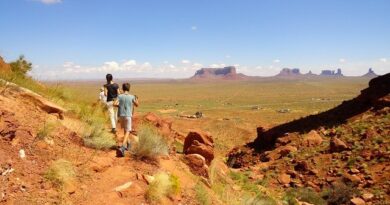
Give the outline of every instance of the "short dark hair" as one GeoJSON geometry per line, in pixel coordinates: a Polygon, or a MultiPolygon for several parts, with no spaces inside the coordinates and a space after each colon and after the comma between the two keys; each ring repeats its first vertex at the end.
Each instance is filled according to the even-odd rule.
{"type": "Polygon", "coordinates": [[[130,91],[130,84],[128,83],[123,83],[122,86],[123,91],[130,91]]]}
{"type": "Polygon", "coordinates": [[[113,78],[112,74],[107,74],[106,77],[107,82],[111,82],[113,79],[113,78]]]}

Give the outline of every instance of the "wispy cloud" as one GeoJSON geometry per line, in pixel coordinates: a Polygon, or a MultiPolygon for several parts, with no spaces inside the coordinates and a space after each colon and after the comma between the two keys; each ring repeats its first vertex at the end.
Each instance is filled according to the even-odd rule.
{"type": "Polygon", "coordinates": [[[345,63],[346,61],[346,59],[342,58],[340,58],[339,61],[341,63],[345,63]]]}
{"type": "Polygon", "coordinates": [[[196,31],[198,29],[197,26],[193,26],[192,25],[191,30],[196,31]]]}
{"type": "Polygon", "coordinates": [[[387,59],[385,58],[381,58],[380,61],[386,63],[387,61],[387,59]]]}
{"type": "Polygon", "coordinates": [[[62,0],[36,0],[44,4],[55,4],[62,3],[62,0]]]}
{"type": "Polygon", "coordinates": [[[188,60],[183,59],[181,62],[184,64],[189,64],[191,62],[188,60]]]}
{"type": "Polygon", "coordinates": [[[278,59],[273,60],[274,63],[280,63],[280,60],[278,59]]]}

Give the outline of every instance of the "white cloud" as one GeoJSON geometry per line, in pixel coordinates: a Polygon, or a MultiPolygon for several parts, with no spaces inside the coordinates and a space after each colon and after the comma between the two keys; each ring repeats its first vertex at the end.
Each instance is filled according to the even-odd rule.
{"type": "Polygon", "coordinates": [[[385,58],[381,58],[380,61],[386,63],[387,61],[387,59],[385,58]]]}
{"type": "Polygon", "coordinates": [[[194,31],[197,30],[197,26],[192,26],[191,29],[192,30],[194,31]]]}
{"type": "Polygon", "coordinates": [[[229,55],[225,55],[225,58],[231,58],[231,56],[229,55]]]}
{"type": "Polygon", "coordinates": [[[273,60],[274,63],[280,63],[280,60],[278,59],[273,60]]]}
{"type": "Polygon", "coordinates": [[[342,58],[341,59],[340,57],[339,62],[342,63],[346,62],[346,59],[342,58]]]}
{"type": "Polygon", "coordinates": [[[62,3],[62,0],[37,0],[40,2],[44,4],[55,4],[62,3]]]}
{"type": "Polygon", "coordinates": [[[226,66],[226,64],[220,63],[222,64],[217,64],[215,63],[208,66],[211,68],[221,68],[226,66]]]}
{"type": "Polygon", "coordinates": [[[123,66],[129,67],[130,66],[135,66],[137,64],[135,60],[129,60],[125,62],[124,61],[123,66]]]}
{"type": "Polygon", "coordinates": [[[183,64],[189,64],[191,62],[189,60],[185,60],[185,59],[181,61],[183,64]]]}

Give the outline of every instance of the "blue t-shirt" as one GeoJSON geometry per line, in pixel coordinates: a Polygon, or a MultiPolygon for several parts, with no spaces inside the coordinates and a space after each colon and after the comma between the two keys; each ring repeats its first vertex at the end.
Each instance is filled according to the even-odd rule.
{"type": "Polygon", "coordinates": [[[133,104],[135,100],[135,96],[130,94],[120,94],[118,97],[119,102],[119,106],[118,113],[120,117],[130,117],[132,116],[133,104]]]}

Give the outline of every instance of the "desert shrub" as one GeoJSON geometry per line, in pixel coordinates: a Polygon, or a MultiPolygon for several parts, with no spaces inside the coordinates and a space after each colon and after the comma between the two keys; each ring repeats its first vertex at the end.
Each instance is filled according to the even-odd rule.
{"type": "Polygon", "coordinates": [[[323,198],[326,199],[327,203],[330,205],[347,204],[352,197],[359,194],[357,189],[353,188],[353,187],[341,182],[337,183],[330,188],[328,189],[323,192],[323,198]]]}
{"type": "Polygon", "coordinates": [[[209,194],[206,189],[202,183],[198,182],[195,186],[194,189],[196,194],[196,198],[199,204],[203,205],[207,205],[211,204],[211,200],[209,194]]]}
{"type": "Polygon", "coordinates": [[[141,125],[138,132],[139,142],[134,151],[135,156],[139,158],[146,158],[153,159],[157,156],[160,155],[167,155],[169,149],[168,145],[166,141],[158,132],[154,127],[150,125],[144,124],[145,125],[141,125]]]}
{"type": "Polygon", "coordinates": [[[37,135],[37,139],[42,140],[50,136],[51,132],[54,130],[55,126],[55,124],[51,123],[47,123],[45,122],[43,126],[38,130],[37,135]]]}
{"type": "Polygon", "coordinates": [[[288,202],[292,205],[294,204],[293,199],[297,199],[300,201],[307,202],[312,204],[321,205],[325,205],[327,204],[325,200],[321,197],[321,195],[310,188],[299,188],[297,189],[291,189],[287,191],[283,199],[288,202]]]}
{"type": "Polygon", "coordinates": [[[83,138],[84,145],[92,148],[99,149],[108,149],[114,147],[116,144],[116,142],[112,135],[106,132],[102,129],[102,125],[95,125],[97,126],[93,126],[90,131],[87,131],[83,138]]]}
{"type": "Polygon", "coordinates": [[[180,190],[180,182],[178,177],[173,175],[169,175],[164,172],[163,172],[156,174],[154,177],[154,179],[148,187],[147,191],[146,192],[146,199],[151,202],[158,202],[165,196],[172,196],[178,194],[180,190]]]}
{"type": "Polygon", "coordinates": [[[20,55],[18,59],[17,60],[10,63],[11,68],[12,72],[19,74],[24,76],[25,74],[26,76],[27,72],[31,71],[32,67],[32,63],[27,61],[24,56],[25,55],[20,55]]]}
{"type": "Polygon", "coordinates": [[[55,184],[59,186],[63,185],[67,182],[74,179],[76,175],[76,173],[73,166],[69,161],[62,159],[58,159],[51,164],[49,168],[45,174],[45,178],[55,184]]]}

